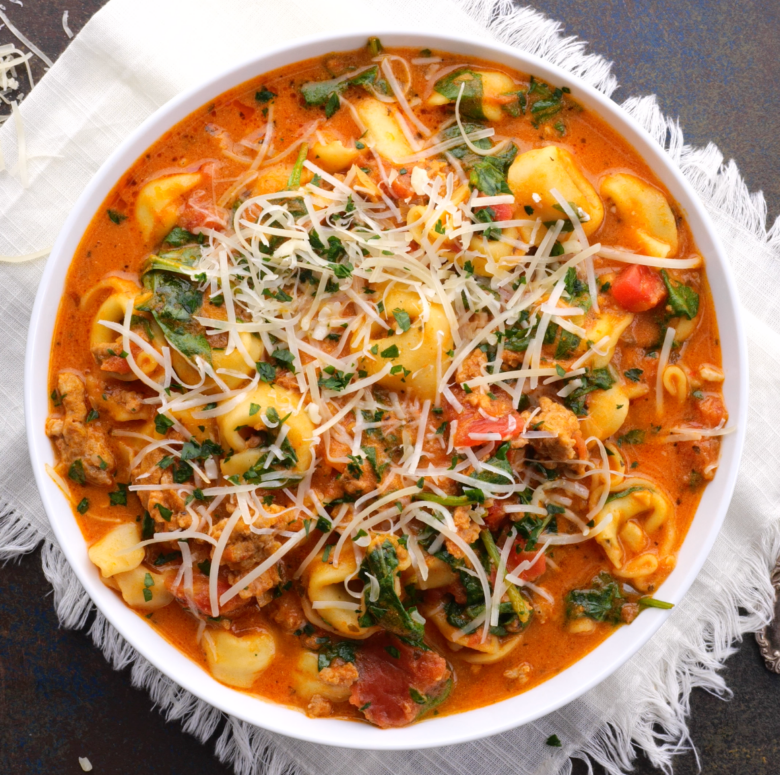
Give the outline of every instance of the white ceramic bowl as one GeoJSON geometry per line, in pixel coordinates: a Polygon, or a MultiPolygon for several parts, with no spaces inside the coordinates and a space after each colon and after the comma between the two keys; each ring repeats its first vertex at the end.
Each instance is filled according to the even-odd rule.
{"type": "MultiPolygon", "coordinates": [[[[107,160],[83,192],[67,220],[49,257],[31,318],[25,374],[25,407],[30,455],[43,502],[59,543],[85,589],[110,622],[143,656],[182,687],[229,714],[275,732],[323,744],[366,749],[411,749],[453,744],[487,736],[530,722],[566,704],[606,678],[631,656],[660,628],[669,612],[649,609],[629,626],[622,627],[586,657],[544,683],[516,697],[466,713],[430,719],[408,728],[389,730],[333,719],[312,719],[299,712],[252,697],[221,684],[166,641],[99,581],[98,572],[88,559],[87,548],[66,499],[44,470],[45,463],[54,463],[53,449],[43,430],[47,412],[47,376],[54,325],[68,267],[86,229],[103,200],[126,170],[165,132],[196,109],[238,84],[279,67],[330,52],[360,48],[371,33],[311,38],[266,52],[171,100],[134,131],[107,160]]],[[[722,524],[734,488],[745,432],[747,412],[747,351],[733,277],[703,206],[684,177],[650,136],[606,97],[563,70],[504,45],[481,43],[449,36],[387,31],[379,33],[386,46],[428,47],[488,59],[534,75],[557,86],[569,85],[576,100],[605,118],[649,164],[684,210],[698,247],[706,259],[708,275],[717,310],[726,376],[724,396],[737,432],[723,439],[721,469],[707,488],[679,555],[677,566],[659,591],[659,598],[679,603],[701,568],[722,524]]]]}

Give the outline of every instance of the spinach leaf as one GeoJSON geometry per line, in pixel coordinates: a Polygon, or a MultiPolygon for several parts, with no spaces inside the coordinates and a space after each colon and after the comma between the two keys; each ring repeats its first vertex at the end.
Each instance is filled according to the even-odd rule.
{"type": "Polygon", "coordinates": [[[572,306],[576,306],[581,307],[585,313],[591,308],[592,303],[587,282],[580,280],[574,267],[570,267],[565,276],[564,281],[565,289],[572,306]]]}
{"type": "Polygon", "coordinates": [[[682,283],[678,283],[670,279],[666,270],[661,270],[661,275],[668,292],[668,302],[672,309],[673,315],[684,317],[690,320],[697,316],[699,305],[699,295],[690,287],[682,283]]]}
{"type": "Polygon", "coordinates": [[[562,513],[563,509],[553,504],[548,504],[547,508],[548,513],[544,518],[536,515],[527,514],[520,520],[515,523],[516,528],[519,536],[526,540],[525,550],[530,552],[535,550],[540,537],[543,532],[557,532],[557,524],[555,529],[547,529],[552,527],[552,521],[557,513],[562,513]]]}
{"type": "Polygon", "coordinates": [[[481,75],[467,68],[461,68],[450,73],[434,83],[434,90],[452,102],[456,102],[462,88],[462,95],[459,108],[461,114],[472,118],[484,120],[486,118],[482,108],[483,87],[481,75]]]}
{"type": "MultiPolygon", "coordinates": [[[[472,161],[482,158],[472,152],[470,148],[465,144],[451,148],[449,152],[452,156],[458,159],[463,159],[468,156],[472,161]]],[[[463,125],[464,132],[468,135],[475,133],[486,128],[485,125],[478,123],[464,122],[463,125]]],[[[443,137],[447,139],[452,139],[462,136],[459,128],[456,124],[449,127],[442,132],[443,137]]],[[[489,138],[484,138],[471,141],[473,145],[480,149],[487,150],[491,148],[492,144],[489,138]]]]}
{"type": "Polygon", "coordinates": [[[398,576],[398,560],[395,547],[388,538],[381,542],[375,542],[369,547],[361,568],[361,578],[368,583],[368,572],[377,579],[380,588],[377,600],[372,602],[366,595],[364,602],[367,610],[366,617],[379,624],[388,631],[404,638],[413,645],[421,644],[424,636],[424,626],[412,618],[409,611],[405,608],[396,591],[396,580],[398,576]]]}
{"type": "Polygon", "coordinates": [[[498,484],[505,485],[514,483],[514,472],[507,458],[507,454],[510,448],[510,443],[506,442],[500,445],[495,455],[488,460],[487,464],[500,470],[505,472],[505,474],[500,474],[485,470],[473,477],[479,481],[491,484],[498,484]]]}
{"type": "Polygon", "coordinates": [[[596,390],[606,390],[613,386],[615,382],[607,368],[600,368],[591,371],[581,377],[583,384],[569,395],[565,401],[567,406],[578,416],[587,416],[587,409],[585,396],[590,393],[596,390]]]}
{"type": "Polygon", "coordinates": [[[587,589],[571,590],[566,596],[566,612],[568,617],[573,619],[586,617],[598,622],[605,622],[616,624],[621,622],[621,611],[624,599],[616,582],[608,573],[602,572],[592,580],[592,587],[587,589]]]}
{"type": "Polygon", "coordinates": [[[607,504],[613,501],[626,497],[632,493],[645,490],[649,488],[642,486],[633,486],[624,490],[610,493],[605,502],[607,504]]]}
{"type": "Polygon", "coordinates": [[[577,335],[563,329],[555,353],[555,359],[565,359],[570,357],[579,345],[582,340],[577,335]]]}
{"type": "Polygon", "coordinates": [[[485,497],[484,493],[480,490],[475,488],[474,489],[464,488],[464,495],[456,496],[440,496],[436,494],[427,492],[423,492],[413,495],[414,499],[437,503],[446,506],[455,506],[484,503],[485,497]]]}
{"type": "Polygon", "coordinates": [[[303,165],[306,160],[309,148],[308,143],[302,143],[295,163],[288,179],[287,189],[291,190],[298,189],[301,184],[301,178],[303,169],[303,165]]]}
{"type": "Polygon", "coordinates": [[[469,181],[471,185],[487,196],[494,196],[502,194],[512,194],[506,178],[508,168],[517,154],[517,148],[514,144],[507,151],[499,155],[494,156],[482,157],[471,165],[469,173],[469,181]]]}
{"type": "Polygon", "coordinates": [[[192,245],[188,247],[183,247],[150,255],[144,262],[142,269],[144,280],[146,274],[157,270],[186,275],[189,279],[191,275],[190,270],[201,257],[201,250],[199,246],[192,245]]]}
{"type": "Polygon", "coordinates": [[[501,95],[504,97],[511,97],[512,99],[501,106],[502,110],[509,115],[516,118],[525,113],[527,104],[526,94],[524,90],[519,90],[516,92],[508,92],[501,95]]]}
{"type": "Polygon", "coordinates": [[[151,313],[172,345],[184,355],[189,357],[198,356],[211,363],[211,348],[201,325],[192,318],[202,305],[202,293],[184,278],[169,272],[151,271],[143,277],[144,285],[152,291],[151,297],[138,306],[139,310],[151,313]]]}
{"type": "Polygon", "coordinates": [[[527,96],[529,104],[532,124],[536,128],[556,115],[571,103],[563,96],[571,92],[567,87],[557,88],[552,88],[547,84],[536,79],[532,75],[527,96]]]}
{"type": "Polygon", "coordinates": [[[179,248],[193,243],[202,244],[206,243],[206,235],[202,234],[196,235],[181,227],[175,226],[164,239],[164,243],[170,245],[175,248],[179,248]]]}
{"type": "MultiPolygon", "coordinates": [[[[338,78],[322,81],[306,82],[301,88],[301,92],[307,105],[313,106],[326,105],[335,94],[337,104],[338,96],[351,86],[376,84],[378,76],[378,65],[374,66],[350,79],[339,80],[338,78]]],[[[331,112],[335,112],[334,107],[331,112]]]]}

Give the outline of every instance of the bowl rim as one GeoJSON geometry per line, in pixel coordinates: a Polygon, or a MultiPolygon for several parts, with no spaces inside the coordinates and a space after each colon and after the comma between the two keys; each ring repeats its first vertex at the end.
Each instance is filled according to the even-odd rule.
{"type": "Polygon", "coordinates": [[[405,750],[443,746],[483,738],[526,724],[559,709],[600,683],[633,656],[667,620],[669,611],[649,610],[629,627],[621,627],[582,659],[530,690],[488,706],[434,718],[400,729],[385,730],[336,719],[313,719],[291,708],[258,698],[221,684],[149,626],[138,627],[141,618],[100,581],[98,571],[88,560],[86,546],[67,499],[46,473],[44,464],[53,462],[53,448],[43,430],[48,408],[48,372],[54,325],[62,296],[64,280],[74,254],[93,215],[118,180],[152,143],[208,100],[265,72],[325,53],[359,48],[369,36],[379,35],[388,46],[418,46],[492,60],[571,88],[586,107],[597,112],[651,167],[685,212],[699,251],[706,257],[709,282],[713,291],[726,366],[726,350],[733,352],[724,389],[731,397],[731,419],[738,429],[723,440],[720,469],[706,490],[679,553],[677,567],[661,587],[663,598],[677,604],[693,583],[717,537],[733,493],[746,430],[748,381],[746,338],[734,278],[705,207],[687,179],[648,132],[608,97],[564,69],[500,42],[449,34],[429,34],[394,28],[312,36],[290,41],[237,63],[178,94],[143,121],[104,162],[82,192],[59,233],[42,276],[31,316],[25,362],[24,406],[29,452],[37,486],[57,541],[83,587],[109,622],[142,656],[181,687],[228,714],[269,731],[309,742],[354,749],[405,750]],[[695,548],[690,538],[696,524],[700,536],[695,548]]]}

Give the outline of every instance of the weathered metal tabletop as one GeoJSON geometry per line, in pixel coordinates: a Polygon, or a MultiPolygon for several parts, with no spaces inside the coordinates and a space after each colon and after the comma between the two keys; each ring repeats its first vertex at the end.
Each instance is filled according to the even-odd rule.
{"type": "MultiPolygon", "coordinates": [[[[751,190],[764,189],[772,218],[780,212],[780,185],[777,128],[780,124],[780,3],[776,0],[649,0],[537,0],[534,7],[565,23],[566,30],[591,42],[591,48],[616,62],[614,71],[621,84],[615,98],[656,93],[664,113],[680,117],[689,144],[717,143],[727,158],[735,157],[751,190]]],[[[186,772],[210,775],[233,772],[213,758],[211,743],[203,746],[176,724],[165,724],[146,693],[131,688],[129,671],[114,672],[85,633],[59,630],[37,552],[0,571],[0,772],[18,775],[81,773],[77,757],[89,756],[98,775],[124,775],[132,770],[154,775],[186,772]]],[[[692,695],[690,728],[705,775],[776,775],[780,770],[780,677],[765,670],[755,640],[748,636],[727,663],[723,674],[735,697],[727,703],[695,689],[692,695]]],[[[64,9],[69,11],[69,25],[76,33],[105,0],[23,0],[25,5],[6,3],[7,12],[18,26],[53,59],[69,43],[61,24],[64,9]]],[[[676,759],[676,775],[697,773],[695,755],[686,752],[676,759]]],[[[641,775],[658,772],[641,758],[635,771],[641,775]]],[[[12,40],[7,30],[0,30],[0,44],[12,40]]]]}

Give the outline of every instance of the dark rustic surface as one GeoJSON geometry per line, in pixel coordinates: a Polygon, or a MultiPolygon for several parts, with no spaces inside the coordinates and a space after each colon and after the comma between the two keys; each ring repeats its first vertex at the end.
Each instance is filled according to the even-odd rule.
{"type": "MultiPolygon", "coordinates": [[[[750,188],[766,192],[771,217],[780,211],[780,182],[775,129],[780,122],[780,105],[774,93],[780,78],[780,4],[775,0],[697,0],[693,2],[658,0],[538,0],[534,6],[565,23],[567,31],[590,41],[594,50],[617,62],[614,71],[621,84],[616,99],[655,92],[665,113],[679,116],[689,143],[715,142],[728,158],[735,157],[750,188]]],[[[113,672],[85,633],[59,629],[37,552],[0,570],[0,772],[21,775],[81,773],[77,757],[89,756],[98,775],[123,775],[133,770],[155,775],[187,772],[208,775],[231,772],[213,757],[211,745],[201,746],[177,725],[164,723],[144,692],[131,688],[128,671],[113,672]]],[[[727,663],[723,674],[735,697],[727,703],[696,689],[692,694],[690,729],[705,775],[776,775],[780,770],[780,677],[764,670],[754,640],[749,636],[727,663]]],[[[69,10],[69,26],[76,33],[104,0],[25,0],[24,6],[5,3],[10,18],[53,59],[69,44],[61,23],[63,10],[69,10]]],[[[676,759],[675,774],[692,775],[699,770],[693,753],[683,753],[676,759]]],[[[658,772],[641,758],[634,771],[641,775],[658,772]]],[[[7,30],[0,30],[0,44],[10,40],[7,30]]]]}

